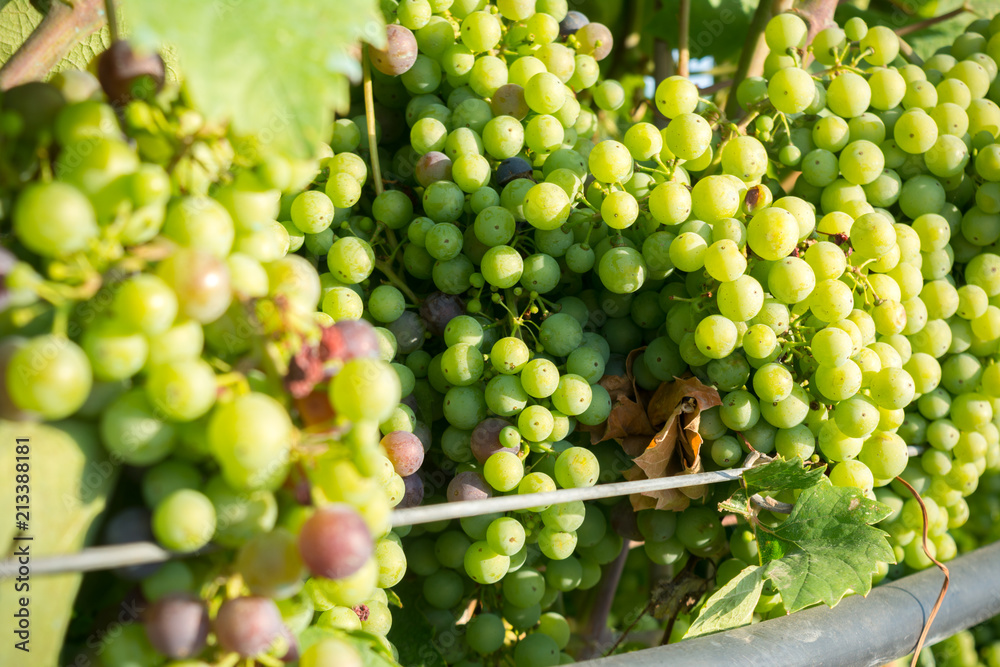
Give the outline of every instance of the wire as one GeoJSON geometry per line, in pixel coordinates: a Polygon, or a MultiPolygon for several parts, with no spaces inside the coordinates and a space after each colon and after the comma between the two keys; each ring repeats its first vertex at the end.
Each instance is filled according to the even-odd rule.
{"type": "Polygon", "coordinates": [[[736,468],[730,470],[675,476],[671,477],[604,484],[591,487],[559,490],[532,494],[502,496],[484,499],[408,508],[394,511],[392,515],[392,523],[394,527],[427,523],[494,513],[520,510],[563,503],[615,497],[647,492],[682,488],[737,480],[747,468],[736,468]]]}
{"type": "MultiPolygon", "coordinates": [[[[447,503],[396,510],[392,514],[392,525],[396,527],[440,521],[570,502],[623,496],[632,494],[718,483],[737,480],[748,467],[728,470],[637,481],[611,483],[584,488],[568,489],[532,494],[501,496],[488,499],[447,503]]],[[[197,554],[180,554],[168,551],[151,542],[136,542],[125,544],[91,547],[77,553],[32,558],[31,574],[44,575],[105,570],[128,566],[156,563],[197,554]]],[[[18,575],[19,564],[16,559],[0,560],[0,581],[18,575]]]]}

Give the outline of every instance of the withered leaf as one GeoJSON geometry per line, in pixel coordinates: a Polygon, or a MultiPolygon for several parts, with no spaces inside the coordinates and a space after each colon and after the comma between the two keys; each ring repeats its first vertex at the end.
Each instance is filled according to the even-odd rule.
{"type": "MultiPolygon", "coordinates": [[[[635,459],[636,469],[632,469],[630,479],[651,479],[703,472],[703,467],[700,457],[702,439],[698,432],[701,411],[722,404],[717,389],[705,385],[694,377],[661,384],[648,405],[647,415],[652,424],[663,424],[659,431],[651,438],[644,452],[635,459]]],[[[707,486],[699,486],[648,492],[642,494],[656,500],[656,509],[685,509],[690,499],[704,498],[707,493],[707,486]]],[[[649,503],[634,493],[632,500],[634,509],[647,508],[649,503]]]]}

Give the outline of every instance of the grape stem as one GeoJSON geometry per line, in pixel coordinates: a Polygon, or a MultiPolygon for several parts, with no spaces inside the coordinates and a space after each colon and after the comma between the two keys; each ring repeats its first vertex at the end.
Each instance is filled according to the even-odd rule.
{"type": "Polygon", "coordinates": [[[115,3],[115,0],[105,0],[105,12],[107,19],[111,40],[113,42],[120,40],[119,27],[115,3]]]}
{"type": "Polygon", "coordinates": [[[421,300],[405,282],[399,276],[391,267],[387,262],[377,261],[375,263],[376,268],[384,274],[389,281],[399,289],[410,299],[413,304],[417,305],[421,304],[421,300]]]}
{"type": "Polygon", "coordinates": [[[363,73],[363,89],[368,139],[368,144],[376,195],[381,195],[384,189],[379,162],[376,135],[376,128],[374,110],[373,89],[370,60],[366,51],[362,57],[363,73]]]}
{"type": "Polygon", "coordinates": [[[62,60],[77,43],[100,29],[106,22],[105,0],[78,0],[71,4],[61,1],[52,2],[45,17],[0,70],[0,90],[5,90],[30,81],[41,80],[62,60]]]}
{"type": "Polygon", "coordinates": [[[689,77],[689,62],[690,58],[689,39],[690,15],[690,0],[680,0],[679,15],[679,43],[677,67],[678,75],[687,78],[689,77]]]}
{"type": "Polygon", "coordinates": [[[589,644],[582,648],[578,657],[580,661],[595,657],[600,654],[600,645],[605,642],[608,634],[608,617],[624,568],[630,548],[630,542],[627,538],[623,544],[621,552],[603,573],[597,595],[591,608],[585,631],[580,635],[589,639],[589,644]]]}
{"type": "Polygon", "coordinates": [[[922,546],[927,556],[944,574],[944,581],[936,602],[929,613],[915,648],[911,662],[909,667],[915,667],[933,621],[942,604],[950,584],[950,573],[948,568],[931,554],[928,545],[928,517],[926,507],[920,495],[913,486],[900,476],[895,478],[906,487],[920,506],[923,520],[922,525],[922,546]]]}
{"type": "Polygon", "coordinates": [[[903,37],[910,34],[927,28],[955,17],[963,13],[973,11],[967,4],[963,3],[963,5],[953,10],[940,15],[899,28],[894,31],[898,36],[903,37]]]}

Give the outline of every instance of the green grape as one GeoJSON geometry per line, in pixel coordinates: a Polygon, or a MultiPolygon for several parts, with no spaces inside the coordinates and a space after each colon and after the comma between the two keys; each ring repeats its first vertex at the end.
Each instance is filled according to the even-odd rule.
{"type": "Polygon", "coordinates": [[[464,554],[464,562],[465,570],[472,580],[481,584],[488,584],[497,582],[506,574],[510,564],[509,557],[495,552],[486,541],[479,541],[470,545],[464,554]]]}
{"type": "MultiPolygon", "coordinates": [[[[813,101],[815,94],[815,87],[811,76],[804,70],[794,67],[779,70],[771,79],[768,85],[768,95],[772,103],[778,111],[788,114],[794,114],[804,111],[813,101]]],[[[788,14],[780,16],[793,16],[788,14]]]]}
{"type": "Polygon", "coordinates": [[[471,648],[480,655],[487,655],[500,649],[503,645],[505,633],[503,621],[498,615],[487,613],[479,613],[470,620],[466,627],[465,637],[471,648]]]}
{"type": "Polygon", "coordinates": [[[200,359],[187,359],[153,367],[147,373],[146,392],[152,406],[168,418],[180,422],[191,421],[207,414],[215,402],[217,390],[214,371],[208,363],[200,359]]]}
{"type": "Polygon", "coordinates": [[[855,488],[865,491],[870,491],[874,485],[874,479],[872,473],[862,461],[852,460],[846,460],[838,463],[833,467],[830,473],[830,481],[834,486],[849,487],[855,488]]]}
{"type": "Polygon", "coordinates": [[[720,315],[710,315],[701,321],[695,329],[695,341],[700,352],[711,359],[721,359],[731,353],[736,347],[738,336],[736,325],[730,320],[720,315]]]}
{"type": "Polygon", "coordinates": [[[180,489],[165,497],[153,511],[152,528],[156,540],[165,547],[174,551],[187,552],[194,551],[204,546],[211,540],[216,528],[216,514],[212,502],[202,493],[189,489],[180,489]]]}

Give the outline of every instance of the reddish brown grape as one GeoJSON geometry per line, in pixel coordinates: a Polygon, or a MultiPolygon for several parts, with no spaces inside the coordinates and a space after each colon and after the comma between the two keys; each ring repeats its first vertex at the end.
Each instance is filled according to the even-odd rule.
{"type": "Polygon", "coordinates": [[[448,485],[446,497],[449,502],[484,499],[492,496],[492,490],[481,474],[470,471],[465,471],[456,475],[448,485]]]}
{"type": "Polygon", "coordinates": [[[119,40],[112,43],[108,49],[98,57],[97,76],[111,104],[124,104],[133,99],[148,99],[161,90],[165,79],[165,63],[158,53],[141,54],[136,52],[128,42],[119,40]]]}
{"type": "Polygon", "coordinates": [[[517,454],[518,448],[504,448],[499,441],[499,435],[502,429],[511,425],[507,420],[493,417],[485,420],[475,427],[471,435],[470,445],[473,455],[483,465],[493,453],[502,450],[517,454]]]}
{"type": "Polygon", "coordinates": [[[452,174],[452,161],[446,154],[436,151],[429,151],[421,156],[417,161],[415,167],[415,175],[418,181],[422,186],[426,187],[435,182],[445,180],[451,180],[452,174]]]}
{"type": "Polygon", "coordinates": [[[172,659],[182,659],[199,654],[205,645],[209,629],[209,620],[207,608],[203,600],[192,594],[184,592],[166,594],[151,605],[144,615],[145,630],[152,646],[159,652],[172,659]]]}
{"type": "Polygon", "coordinates": [[[284,623],[274,600],[262,597],[242,597],[228,600],[222,604],[216,616],[213,627],[220,646],[225,650],[234,652],[244,657],[255,657],[268,651],[283,634],[284,623]]]}
{"type": "Polygon", "coordinates": [[[382,438],[381,443],[385,449],[387,457],[392,463],[396,473],[403,477],[413,475],[420,467],[424,459],[424,450],[423,445],[418,437],[412,433],[404,431],[393,431],[382,438]]]}
{"type": "Polygon", "coordinates": [[[525,100],[523,88],[520,85],[509,83],[498,88],[491,98],[491,108],[495,116],[505,115],[510,116],[520,120],[526,117],[530,110],[525,100]]]}
{"type": "Polygon", "coordinates": [[[364,320],[342,320],[332,326],[340,335],[343,347],[341,360],[345,361],[358,358],[378,358],[379,354],[378,339],[373,326],[364,320]]]}
{"type": "Polygon", "coordinates": [[[368,51],[373,66],[384,74],[392,76],[399,75],[409,70],[415,62],[418,54],[418,44],[412,32],[405,27],[397,24],[387,25],[387,41],[385,50],[378,50],[369,44],[368,51]]]}
{"type": "Polygon", "coordinates": [[[614,42],[612,34],[606,26],[600,23],[592,22],[579,29],[576,34],[576,38],[580,45],[578,51],[583,54],[589,54],[596,60],[601,61],[610,54],[614,42]]]}
{"type": "Polygon", "coordinates": [[[346,577],[358,571],[373,555],[372,535],[360,514],[348,505],[339,503],[330,505],[319,510],[303,524],[299,537],[299,549],[306,566],[314,575],[334,579],[346,577]]]}

